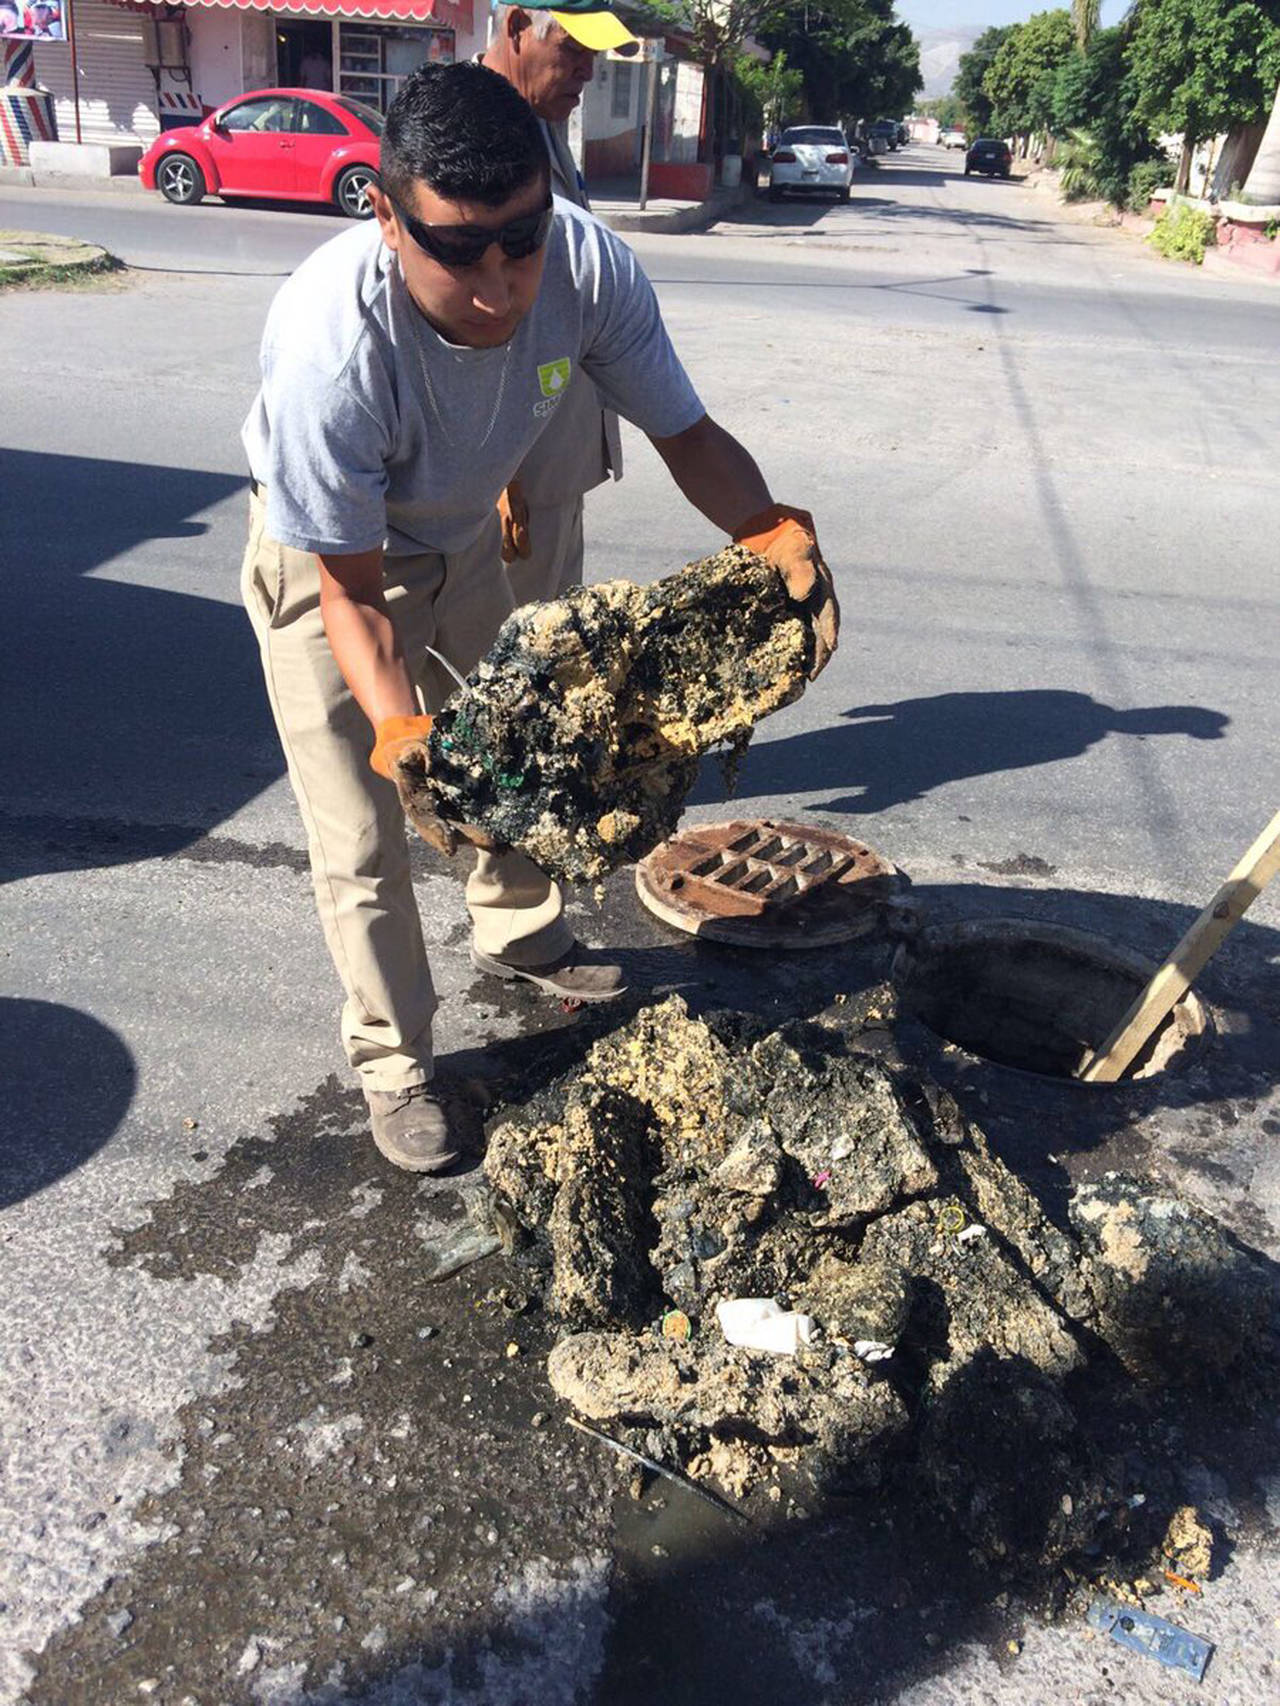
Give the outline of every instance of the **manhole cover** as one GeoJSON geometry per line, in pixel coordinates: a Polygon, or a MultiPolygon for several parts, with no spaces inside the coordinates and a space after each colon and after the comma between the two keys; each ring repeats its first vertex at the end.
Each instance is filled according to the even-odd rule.
{"type": "Polygon", "coordinates": [[[869,847],[836,833],[801,823],[755,820],[696,826],[666,841],[637,866],[636,887],[643,904],[662,920],[688,933],[739,946],[799,949],[837,944],[871,931],[882,921],[884,906],[898,886],[897,870],[869,847]]]}

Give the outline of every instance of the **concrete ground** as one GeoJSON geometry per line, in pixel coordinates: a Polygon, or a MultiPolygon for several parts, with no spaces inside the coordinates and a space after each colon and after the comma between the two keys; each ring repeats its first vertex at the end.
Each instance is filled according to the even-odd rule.
{"type": "MultiPolygon", "coordinates": [[[[0,222],[106,241],[134,270],[94,294],[12,293],[2,299],[7,666],[0,771],[3,1257],[0,1703],[249,1702],[836,1702],[1269,1702],[1280,1640],[1280,1478],[1274,1416],[1240,1415],[1230,1392],[1183,1395],[1142,1439],[1117,1411],[1114,1442],[1157,1484],[1200,1505],[1219,1529],[1216,1572],[1199,1600],[1158,1606],[1218,1646],[1201,1686],[1089,1635],[1075,1616],[1047,1625],[910,1494],[740,1531],[668,1487],[616,1501],[613,1459],[559,1421],[539,1365],[552,1333],[499,1253],[434,1277],[481,1246],[467,1225],[468,1179],[431,1186],[394,1173],[373,1152],[337,1048],[335,986],[312,915],[305,858],[236,592],[245,478],[235,434],[251,397],[261,319],[279,278],[340,225],[315,214],[25,190],[0,194],[0,222]]],[[[812,508],[844,603],[842,650],[805,698],[760,730],[730,803],[709,766],[689,815],[802,815],[866,838],[907,871],[932,918],[1010,915],[1083,925],[1159,956],[1275,809],[1276,368],[1271,294],[1168,266],[1122,234],[1064,223],[1020,185],[963,179],[951,155],[916,147],[864,174],[848,207],[752,204],[707,235],[635,239],[707,407],[754,449],[780,498],[812,508]]],[[[1277,898],[1264,896],[1204,981],[1220,1024],[1193,1065],[1143,1090],[1078,1094],[975,1067],[957,1086],[1012,1164],[1050,1192],[1104,1164],[1130,1164],[1214,1211],[1266,1257],[1279,1254],[1277,898]]],[[[458,873],[423,851],[417,884],[440,992],[441,1073],[464,1105],[525,1094],[580,1048],[583,1023],[471,974],[458,873]]],[[[621,872],[603,905],[574,901],[583,935],[623,945],[635,983],[779,1013],[813,1011],[884,974],[886,945],[778,962],[690,945],[641,913],[621,872]]],[[[672,498],[656,456],[630,433],[628,477],[589,501],[589,576],[652,579],[715,545],[714,531],[672,498]]]]}

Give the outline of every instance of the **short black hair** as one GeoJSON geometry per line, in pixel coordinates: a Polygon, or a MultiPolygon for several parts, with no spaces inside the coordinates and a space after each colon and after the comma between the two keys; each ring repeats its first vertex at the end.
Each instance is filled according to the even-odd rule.
{"type": "Polygon", "coordinates": [[[475,62],[424,64],[405,81],[388,112],[381,144],[380,182],[390,198],[411,210],[415,183],[422,182],[443,198],[497,207],[540,177],[549,182],[550,166],[545,135],[531,107],[505,78],[475,62]]]}

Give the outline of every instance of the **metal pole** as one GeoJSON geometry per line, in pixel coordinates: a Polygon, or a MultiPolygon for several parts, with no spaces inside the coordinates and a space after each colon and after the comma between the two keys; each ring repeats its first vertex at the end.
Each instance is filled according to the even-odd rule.
{"type": "Polygon", "coordinates": [[[652,151],[652,137],[656,99],[657,73],[658,60],[650,57],[647,62],[646,115],[642,152],[639,209],[644,211],[647,201],[648,185],[652,151]]]}
{"type": "Polygon", "coordinates": [[[71,60],[76,144],[82,144],[81,110],[80,105],[78,58],[76,41],[74,0],[67,0],[68,34],[71,60]]]}

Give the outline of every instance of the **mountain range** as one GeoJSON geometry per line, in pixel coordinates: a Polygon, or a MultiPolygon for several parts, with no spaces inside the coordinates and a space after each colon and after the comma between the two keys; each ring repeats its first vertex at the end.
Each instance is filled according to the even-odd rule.
{"type": "Polygon", "coordinates": [[[942,97],[950,93],[961,56],[969,50],[986,26],[976,24],[916,31],[915,36],[920,48],[920,63],[924,87],[920,98],[928,100],[942,97]]]}

